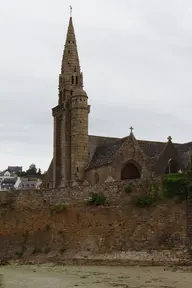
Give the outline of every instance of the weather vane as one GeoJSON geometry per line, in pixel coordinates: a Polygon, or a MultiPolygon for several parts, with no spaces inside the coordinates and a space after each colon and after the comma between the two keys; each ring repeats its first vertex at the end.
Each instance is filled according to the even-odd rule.
{"type": "Polygon", "coordinates": [[[70,17],[72,17],[72,6],[70,4],[69,8],[70,6],[70,17]]]}

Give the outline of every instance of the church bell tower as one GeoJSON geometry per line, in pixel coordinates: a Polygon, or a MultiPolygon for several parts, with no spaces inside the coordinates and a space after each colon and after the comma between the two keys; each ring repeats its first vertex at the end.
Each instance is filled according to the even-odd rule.
{"type": "MultiPolygon", "coordinates": [[[[61,65],[61,72],[59,76],[59,82],[58,105],[52,109],[52,113],[54,120],[54,134],[53,169],[53,187],[65,187],[72,181],[77,181],[82,179],[85,167],[88,162],[88,116],[90,108],[88,104],[88,97],[86,93],[83,89],[83,75],[81,71],[80,66],[76,40],[72,18],[72,15],[70,15],[69,23],[67,33],[61,65]]],[[[69,10],[72,10],[71,6],[69,10]]]]}

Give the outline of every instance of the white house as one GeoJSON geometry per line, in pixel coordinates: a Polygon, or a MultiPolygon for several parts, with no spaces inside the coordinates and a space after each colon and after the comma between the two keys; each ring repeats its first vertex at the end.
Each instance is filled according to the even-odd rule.
{"type": "Polygon", "coordinates": [[[13,179],[17,178],[17,174],[20,172],[22,172],[22,166],[8,166],[8,168],[1,172],[0,173],[0,183],[5,179],[13,179]]]}
{"type": "Polygon", "coordinates": [[[34,176],[35,177],[18,177],[16,183],[14,184],[14,188],[17,190],[39,189],[40,189],[40,186],[42,182],[40,179],[34,176]]]}

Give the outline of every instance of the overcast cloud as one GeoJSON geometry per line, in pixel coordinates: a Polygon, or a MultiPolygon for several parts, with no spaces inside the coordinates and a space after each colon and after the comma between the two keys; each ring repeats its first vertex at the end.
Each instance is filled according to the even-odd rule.
{"type": "Polygon", "coordinates": [[[16,0],[1,1],[0,8],[0,95],[1,99],[0,128],[0,169],[4,169],[9,165],[23,165],[25,169],[33,162],[46,171],[52,156],[52,141],[53,130],[51,110],[57,103],[58,76],[60,71],[61,60],[69,18],[69,4],[73,5],[73,18],[78,46],[81,65],[84,76],[84,87],[88,94],[91,106],[90,123],[90,134],[103,135],[121,137],[128,135],[130,125],[134,127],[135,136],[140,139],[165,141],[170,134],[175,142],[192,141],[191,127],[192,116],[192,0],[186,0],[91,0],[71,0],[71,4],[65,0],[16,0]]]}

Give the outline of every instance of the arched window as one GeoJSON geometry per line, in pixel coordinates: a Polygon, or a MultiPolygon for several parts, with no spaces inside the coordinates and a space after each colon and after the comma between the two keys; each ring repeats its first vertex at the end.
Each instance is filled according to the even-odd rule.
{"type": "Polygon", "coordinates": [[[136,179],[140,178],[141,176],[141,166],[137,163],[134,161],[129,161],[131,162],[127,162],[122,169],[121,174],[121,180],[136,179]]]}
{"type": "Polygon", "coordinates": [[[170,159],[169,158],[168,163],[166,170],[165,169],[165,174],[171,174],[178,173],[178,172],[180,168],[179,166],[180,166],[178,162],[176,160],[170,159]]]}

